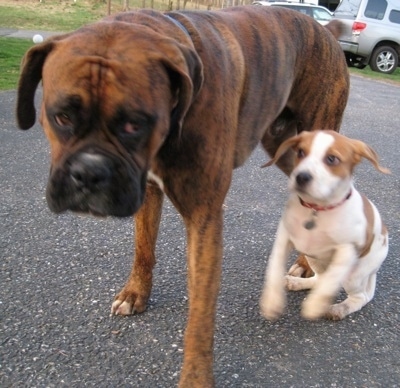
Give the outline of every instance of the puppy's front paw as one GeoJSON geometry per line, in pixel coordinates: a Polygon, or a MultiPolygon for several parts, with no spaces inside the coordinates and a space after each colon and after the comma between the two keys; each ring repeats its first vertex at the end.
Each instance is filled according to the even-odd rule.
{"type": "Polygon", "coordinates": [[[276,321],[282,314],[284,310],[286,303],[286,298],[284,290],[279,291],[275,289],[272,290],[268,289],[264,289],[260,301],[260,306],[262,315],[267,319],[271,321],[276,321]]]}
{"type": "Polygon", "coordinates": [[[349,314],[350,312],[349,308],[346,303],[342,302],[342,303],[335,304],[330,306],[325,316],[327,319],[334,320],[341,320],[349,314]]]}
{"type": "Polygon", "coordinates": [[[326,298],[318,297],[311,295],[302,303],[302,309],[301,313],[304,318],[311,320],[315,320],[323,317],[328,310],[330,305],[330,298],[326,298]]]}

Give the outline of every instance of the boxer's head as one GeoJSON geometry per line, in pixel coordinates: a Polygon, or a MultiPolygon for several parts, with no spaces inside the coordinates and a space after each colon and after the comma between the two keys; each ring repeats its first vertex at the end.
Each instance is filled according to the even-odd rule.
{"type": "Polygon", "coordinates": [[[43,84],[43,98],[40,120],[51,145],[51,169],[47,192],[47,199],[50,209],[55,212],[70,210],[102,215],[126,216],[131,215],[140,207],[144,196],[147,170],[169,133],[179,131],[184,117],[202,82],[202,69],[200,60],[195,52],[143,26],[117,22],[103,22],[54,38],[32,48],[24,57],[18,91],[17,117],[20,128],[27,129],[35,124],[34,94],[41,79],[43,84]]]}

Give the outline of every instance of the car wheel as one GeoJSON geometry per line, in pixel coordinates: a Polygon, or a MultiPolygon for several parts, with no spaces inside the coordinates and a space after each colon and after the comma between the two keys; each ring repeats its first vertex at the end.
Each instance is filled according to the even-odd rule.
{"type": "Polygon", "coordinates": [[[398,54],[394,48],[390,46],[380,46],[375,49],[371,57],[370,64],[371,70],[387,74],[390,74],[394,72],[398,66],[399,60],[398,54]]]}

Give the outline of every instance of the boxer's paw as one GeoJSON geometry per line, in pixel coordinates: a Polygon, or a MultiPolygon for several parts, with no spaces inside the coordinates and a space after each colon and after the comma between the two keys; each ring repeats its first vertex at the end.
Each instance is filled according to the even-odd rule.
{"type": "Polygon", "coordinates": [[[263,292],[260,301],[260,307],[262,315],[267,319],[271,321],[277,320],[282,314],[284,310],[286,303],[286,295],[283,288],[277,287],[279,288],[267,288],[263,292]]]}
{"type": "Polygon", "coordinates": [[[149,293],[140,293],[126,286],[115,298],[112,304],[111,313],[113,315],[130,315],[136,313],[140,313],[146,310],[149,293]]]}
{"type": "Polygon", "coordinates": [[[318,296],[311,294],[305,300],[302,305],[301,315],[305,318],[311,320],[315,320],[320,318],[324,316],[328,310],[330,306],[330,298],[318,296]]]}

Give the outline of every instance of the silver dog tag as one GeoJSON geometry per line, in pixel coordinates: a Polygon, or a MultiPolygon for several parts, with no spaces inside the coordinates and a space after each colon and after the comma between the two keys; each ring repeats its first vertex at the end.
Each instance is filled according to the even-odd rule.
{"type": "Polygon", "coordinates": [[[304,229],[310,230],[314,229],[316,226],[317,211],[314,210],[312,213],[312,218],[304,223],[303,226],[306,228],[304,229]]]}
{"type": "Polygon", "coordinates": [[[310,220],[304,223],[304,225],[305,229],[310,230],[314,228],[315,228],[316,224],[314,220],[312,220],[314,219],[310,220]]]}

